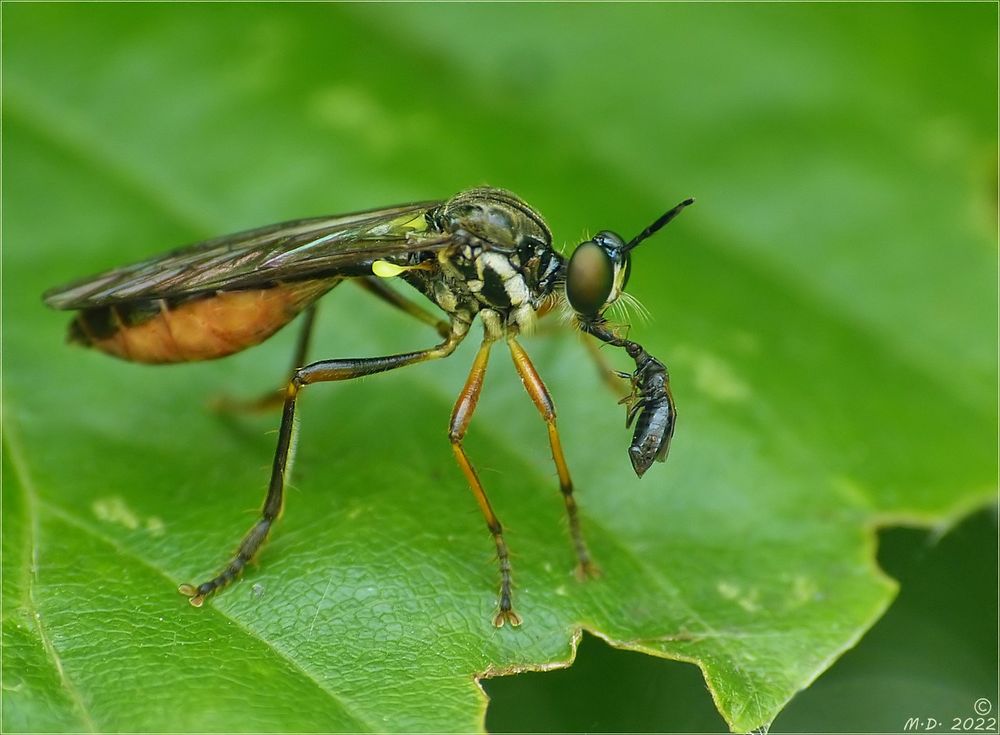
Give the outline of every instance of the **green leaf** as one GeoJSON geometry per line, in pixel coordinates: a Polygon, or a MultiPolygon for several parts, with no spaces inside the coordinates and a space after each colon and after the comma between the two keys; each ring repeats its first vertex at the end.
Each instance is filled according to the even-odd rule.
{"type": "MultiPolygon", "coordinates": [[[[985,5],[791,6],[59,5],[4,6],[4,709],[4,730],[413,731],[482,729],[486,703],[476,677],[569,665],[582,628],[620,647],[698,664],[721,714],[736,732],[764,726],[875,622],[896,591],[873,561],[876,527],[897,522],[943,527],[996,497],[996,7],[985,5]],[[226,361],[154,369],[64,345],[65,318],[40,305],[45,288],[193,240],[282,219],[438,197],[486,182],[515,190],[547,215],[559,241],[572,247],[586,227],[634,233],[682,197],[696,195],[699,203],[638,251],[629,288],[655,316],[629,333],[669,364],[681,418],[669,462],[637,481],[628,464],[623,416],[573,336],[552,330],[524,343],[553,394],[588,536],[604,578],[578,584],[542,422],[498,348],[467,443],[513,549],[521,629],[493,629],[496,577],[491,542],[450,453],[444,427],[475,350],[472,339],[450,359],[351,384],[312,387],[302,395],[300,444],[286,512],[256,569],[201,610],[190,608],[174,587],[213,574],[252,522],[267,480],[277,416],[219,416],[206,407],[219,394],[250,396],[278,385],[287,368],[295,330],[226,361]]],[[[315,356],[382,355],[432,345],[434,334],[345,284],[322,302],[315,356]]]]}
{"type": "MultiPolygon", "coordinates": [[[[945,731],[976,713],[974,702],[997,691],[996,651],[998,638],[996,589],[997,567],[997,518],[993,508],[969,516],[942,537],[926,529],[893,527],[880,531],[878,560],[883,569],[900,582],[900,593],[886,612],[860,642],[807,690],[799,693],[771,725],[771,733],[840,732],[896,732],[908,730],[945,731]],[[918,728],[908,723],[918,717],[918,728]]],[[[486,724],[490,732],[723,732],[725,725],[706,694],[700,673],[692,667],[610,647],[585,634],[571,668],[565,670],[492,679],[483,683],[491,699],[486,724]]]]}

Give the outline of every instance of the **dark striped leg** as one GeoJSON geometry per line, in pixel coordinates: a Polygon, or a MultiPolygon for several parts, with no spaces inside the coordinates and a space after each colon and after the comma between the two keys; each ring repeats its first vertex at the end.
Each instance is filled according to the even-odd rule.
{"type": "MultiPolygon", "coordinates": [[[[255,399],[243,400],[224,395],[217,399],[212,406],[215,410],[223,412],[257,412],[273,409],[281,405],[285,397],[284,390],[269,391],[255,399]]],[[[295,371],[306,363],[307,356],[311,340],[316,314],[316,304],[312,303],[304,310],[289,374],[294,375],[295,371]]]]}
{"type": "Polygon", "coordinates": [[[613,368],[598,345],[591,340],[584,337],[581,340],[585,348],[592,359],[605,386],[623,402],[630,396],[627,392],[628,382],[623,382],[621,372],[613,368]]]}
{"type": "Polygon", "coordinates": [[[475,409],[482,389],[489,357],[490,341],[484,341],[476,357],[467,380],[454,407],[451,418],[449,436],[456,459],[469,484],[495,542],[501,578],[498,611],[492,620],[495,627],[501,627],[507,622],[518,627],[522,621],[512,607],[512,584],[510,560],[501,525],[492,508],[480,480],[463,447],[462,442],[475,409]]]}
{"type": "Polygon", "coordinates": [[[514,337],[509,337],[508,343],[514,363],[524,386],[538,409],[547,426],[552,456],[557,469],[558,477],[568,516],[570,532],[578,560],[577,575],[581,579],[599,575],[599,569],[591,558],[581,530],[576,504],[573,494],[573,486],[557,429],[554,404],[545,386],[526,353],[514,337]]]}
{"type": "Polygon", "coordinates": [[[381,357],[330,360],[317,362],[295,370],[285,390],[284,405],[268,491],[261,513],[261,517],[242,540],[234,557],[217,576],[199,585],[183,584],[178,588],[181,593],[188,596],[192,605],[201,606],[205,598],[237,579],[262,546],[273,524],[281,513],[290,452],[293,442],[295,405],[298,393],[305,386],[313,383],[346,380],[388,371],[408,365],[444,357],[452,353],[465,335],[465,329],[450,334],[446,340],[432,349],[381,357]]]}
{"type": "Polygon", "coordinates": [[[370,293],[396,308],[414,317],[420,321],[434,328],[440,336],[447,337],[450,331],[450,325],[448,321],[441,319],[412,300],[407,298],[391,287],[386,284],[379,277],[355,278],[356,283],[370,293]]]}
{"type": "MultiPolygon", "coordinates": [[[[449,322],[439,318],[413,301],[407,298],[375,277],[354,279],[363,289],[405,313],[434,328],[442,338],[447,338],[451,328],[449,322]]],[[[223,396],[214,402],[213,409],[224,412],[255,412],[273,409],[281,405],[284,399],[284,391],[280,389],[249,400],[242,400],[223,396]]],[[[312,303],[304,311],[289,374],[294,374],[295,370],[306,364],[316,313],[316,304],[312,303]]]]}

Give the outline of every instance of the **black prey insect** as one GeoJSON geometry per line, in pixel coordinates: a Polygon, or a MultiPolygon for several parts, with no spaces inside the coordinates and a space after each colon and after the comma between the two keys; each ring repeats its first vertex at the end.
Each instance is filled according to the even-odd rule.
{"type": "Polygon", "coordinates": [[[494,626],[521,624],[512,604],[511,562],[502,527],[462,444],[482,388],[492,345],[505,340],[520,378],[546,424],[581,577],[597,573],[580,527],[571,479],[562,449],[552,399],[517,338],[532,331],[538,318],[561,306],[578,328],[604,343],[624,349],[636,365],[633,373],[619,373],[629,381],[626,426],[636,425],[628,452],[634,470],[640,478],[654,462],[666,459],[676,417],[666,366],[623,335],[603,316],[624,292],[631,268],[631,251],[694,201],[689,199],[677,205],[628,242],[608,230],[579,245],[568,260],[552,247],[552,236],[541,215],[512,193],[488,187],[460,192],[447,201],[428,201],[350,214],[284,222],[200,243],[48,291],[43,298],[50,307],[78,311],[69,327],[70,340],[136,363],[173,363],[221,358],[261,343],[302,312],[303,320],[290,378],[283,392],[283,409],[268,490],[259,518],[242,540],[233,558],[216,576],[198,585],[184,584],[178,588],[195,606],[239,577],[258,552],[282,510],[299,393],[309,384],[353,379],[448,356],[466,336],[477,315],[483,326],[483,340],[451,415],[449,434],[452,450],[480,508],[495,543],[500,571],[500,592],[494,626]],[[442,341],[428,349],[384,356],[306,362],[316,300],[347,279],[436,329],[442,341]],[[396,276],[420,292],[446,315],[442,320],[385,283],[396,276]]]}

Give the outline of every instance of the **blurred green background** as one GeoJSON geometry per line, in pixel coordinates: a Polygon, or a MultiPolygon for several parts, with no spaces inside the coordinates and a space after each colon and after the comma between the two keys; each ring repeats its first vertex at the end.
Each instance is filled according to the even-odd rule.
{"type": "MultiPolygon", "coordinates": [[[[641,650],[701,661],[712,674],[720,717],[695,666],[607,648],[588,634],[571,670],[488,680],[490,730],[716,730],[770,720],[791,693],[823,675],[773,723],[778,731],[899,730],[910,716],[935,717],[945,730],[984,696],[996,707],[997,6],[915,4],[3,5],[3,300],[5,573],[5,605],[5,729],[170,729],[198,725],[203,701],[177,686],[174,714],[101,710],[120,674],[91,663],[108,659],[104,638],[73,620],[95,568],[119,584],[88,611],[97,620],[135,609],[176,627],[145,630],[140,659],[172,636],[195,648],[182,675],[225,688],[217,704],[256,716],[238,729],[331,729],[339,720],[310,720],[308,697],[271,721],[266,684],[283,680],[255,663],[225,668],[244,626],[297,663],[316,664],[321,685],[342,685],[316,649],[334,643],[294,632],[302,609],[254,609],[234,592],[215,603],[228,617],[205,630],[177,612],[168,580],[203,572],[249,521],[244,513],[260,486],[272,420],[220,426],[202,407],[213,391],[252,395],[285,368],[291,335],[229,362],[148,373],[61,345],[65,316],[42,310],[39,293],[51,285],[190,241],[282,219],[440,197],[483,183],[512,189],[545,214],[559,245],[570,249],[587,232],[608,228],[630,235],[686,195],[699,203],[638,254],[630,289],[654,314],[630,333],[670,364],[681,418],[671,461],[637,486],[628,471],[621,417],[571,338],[537,339],[527,345],[556,398],[584,511],[676,579],[680,597],[741,637],[784,635],[795,627],[792,613],[755,626],[749,613],[767,603],[787,565],[816,571],[820,613],[802,618],[803,635],[783,643],[704,651],[690,641],[607,633],[641,650]],[[92,499],[112,491],[182,535],[180,539],[89,518],[92,499]],[[877,528],[882,567],[903,585],[898,599],[860,645],[822,674],[878,617],[893,589],[870,568],[877,528]],[[732,585],[764,590],[732,618],[714,592],[720,574],[732,585]],[[46,662],[54,650],[81,683],[67,698],[46,662]],[[54,637],[45,644],[30,637],[34,608],[45,610],[54,637]],[[742,666],[761,695],[749,712],[734,672],[742,666]],[[114,552],[134,556],[150,568],[116,570],[114,552]],[[107,544],[76,542],[83,527],[100,529],[107,544]],[[207,494],[193,479],[203,474],[221,492],[207,494]]],[[[405,484],[411,472],[453,484],[441,416],[427,416],[412,395],[454,395],[471,359],[467,350],[422,377],[312,397],[294,505],[261,567],[272,588],[297,573],[279,566],[298,549],[351,538],[364,525],[328,512],[308,490],[333,477],[371,492],[378,472],[405,484]],[[390,424],[394,445],[371,446],[390,424]]],[[[561,534],[549,486],[506,476],[511,458],[551,479],[540,428],[510,376],[496,371],[476,418],[496,433],[469,443],[520,535],[518,564],[539,615],[521,639],[489,639],[460,616],[461,647],[442,634],[420,650],[470,674],[482,666],[550,665],[569,656],[568,630],[582,623],[608,633],[610,619],[634,609],[600,597],[564,609],[542,559],[564,539],[523,537],[561,534]]],[[[340,355],[404,350],[432,337],[340,292],[321,314],[317,348],[340,355]]],[[[493,582],[471,501],[463,494],[441,512],[469,537],[441,556],[458,565],[473,548],[468,581],[475,620],[493,582]]],[[[417,550],[451,544],[405,519],[434,517],[441,498],[417,482],[412,493],[384,494],[379,519],[405,524],[417,550]]],[[[426,706],[462,730],[483,716],[467,675],[451,690],[421,673],[405,696],[431,690],[426,706]]],[[[422,639],[406,615],[392,621],[402,638],[422,639]]],[[[416,612],[446,615],[450,597],[416,612]]],[[[319,613],[327,591],[302,592],[319,613]]],[[[430,729],[398,718],[387,729],[430,729]]]]}

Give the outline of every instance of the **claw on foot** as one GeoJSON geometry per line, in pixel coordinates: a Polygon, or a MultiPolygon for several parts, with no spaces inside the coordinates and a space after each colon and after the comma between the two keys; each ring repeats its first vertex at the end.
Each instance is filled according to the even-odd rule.
{"type": "Polygon", "coordinates": [[[206,596],[198,592],[197,588],[190,584],[181,584],[178,588],[179,593],[188,597],[191,605],[195,607],[201,607],[206,596]]]}
{"type": "Polygon", "coordinates": [[[502,628],[507,622],[513,627],[517,627],[521,625],[522,621],[521,617],[511,609],[503,610],[501,609],[495,616],[493,620],[493,625],[497,628],[502,628]]]}

